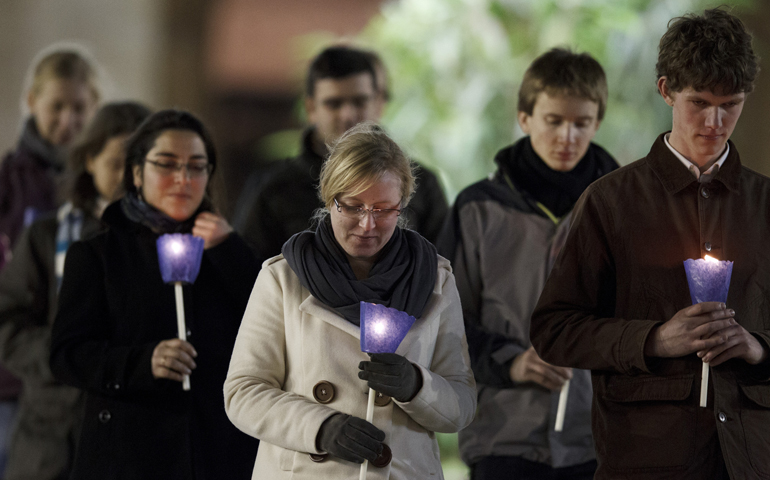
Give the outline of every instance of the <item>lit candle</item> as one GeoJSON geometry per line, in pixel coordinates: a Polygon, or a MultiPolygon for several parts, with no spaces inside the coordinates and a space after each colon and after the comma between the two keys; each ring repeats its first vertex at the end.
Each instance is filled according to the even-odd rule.
{"type": "MultiPolygon", "coordinates": [[[[373,353],[394,353],[404,338],[416,319],[404,312],[377,304],[360,302],[360,343],[362,352],[373,353]]],[[[370,388],[368,398],[366,420],[371,423],[373,419],[374,403],[376,392],[370,388]]],[[[369,461],[364,461],[360,469],[359,480],[365,480],[369,461]]]]}
{"type": "MultiPolygon", "coordinates": [[[[719,302],[726,303],[733,266],[733,261],[720,261],[706,254],[705,259],[689,259],[684,262],[691,298],[693,304],[704,302],[719,302]]],[[[709,376],[709,366],[705,361],[702,365],[702,376],[700,396],[700,407],[706,407],[709,376]]]]}
{"type": "MultiPolygon", "coordinates": [[[[165,283],[173,283],[175,287],[175,298],[177,315],[178,337],[186,342],[187,336],[184,309],[182,283],[193,284],[198,275],[200,268],[204,246],[204,239],[187,234],[165,234],[158,238],[156,244],[161,275],[165,283]]],[[[190,382],[189,375],[184,375],[183,390],[190,390],[190,382]]]]}

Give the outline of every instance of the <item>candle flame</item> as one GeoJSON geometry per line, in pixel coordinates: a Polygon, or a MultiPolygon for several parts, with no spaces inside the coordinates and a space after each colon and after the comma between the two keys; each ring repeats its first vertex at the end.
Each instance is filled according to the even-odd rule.
{"type": "Polygon", "coordinates": [[[384,335],[387,331],[387,323],[384,321],[379,321],[374,324],[373,329],[376,336],[380,336],[384,335]]]}
{"type": "Polygon", "coordinates": [[[709,255],[705,255],[704,258],[704,260],[709,261],[707,262],[717,263],[720,261],[714,258],[709,255]]]}
{"type": "Polygon", "coordinates": [[[184,246],[179,242],[174,241],[170,243],[170,248],[172,253],[176,255],[178,255],[182,253],[184,249],[184,246]]]}

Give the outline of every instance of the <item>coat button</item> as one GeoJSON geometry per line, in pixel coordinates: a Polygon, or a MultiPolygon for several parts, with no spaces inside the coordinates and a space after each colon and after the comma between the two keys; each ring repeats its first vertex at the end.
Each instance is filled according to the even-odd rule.
{"type": "Polygon", "coordinates": [[[375,398],[374,402],[376,406],[380,407],[387,406],[391,401],[391,397],[380,392],[375,392],[375,398]]]}
{"type": "Polygon", "coordinates": [[[327,381],[319,381],[313,388],[313,396],[315,400],[322,404],[326,404],[330,403],[333,399],[335,394],[335,390],[331,383],[327,381]]]}
{"type": "Polygon", "coordinates": [[[371,462],[373,466],[378,468],[382,468],[386,466],[391,462],[392,458],[392,454],[391,450],[387,444],[383,443],[383,449],[381,453],[375,461],[371,462]]]}
{"type": "Polygon", "coordinates": [[[325,454],[309,454],[310,458],[312,462],[318,463],[322,462],[326,459],[327,455],[325,454]]]}
{"type": "Polygon", "coordinates": [[[704,244],[704,248],[705,250],[710,252],[712,250],[712,246],[710,242],[705,242],[704,244]]]}
{"type": "Polygon", "coordinates": [[[111,418],[111,413],[107,410],[103,410],[98,414],[98,418],[101,423],[105,424],[109,422],[111,418]]]}
{"type": "Polygon", "coordinates": [[[701,191],[701,193],[702,197],[707,198],[709,198],[710,194],[708,189],[704,188],[701,191]]]}
{"type": "Polygon", "coordinates": [[[722,412],[721,411],[718,415],[719,421],[723,423],[726,422],[726,415],[722,412]]]}

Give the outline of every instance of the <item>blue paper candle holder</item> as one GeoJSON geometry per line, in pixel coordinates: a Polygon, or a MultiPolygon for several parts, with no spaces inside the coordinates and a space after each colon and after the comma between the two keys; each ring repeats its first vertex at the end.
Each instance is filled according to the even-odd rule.
{"type": "Polygon", "coordinates": [[[404,312],[377,304],[360,302],[360,324],[361,332],[360,339],[361,351],[369,353],[394,353],[415,321],[415,317],[411,316],[404,312]]]}
{"type": "Polygon", "coordinates": [[[703,302],[722,302],[726,304],[733,266],[733,261],[721,261],[709,257],[704,259],[689,259],[684,262],[692,303],[692,305],[703,302]]]}
{"type": "Polygon", "coordinates": [[[162,278],[165,283],[181,282],[191,284],[195,282],[200,269],[204,247],[204,239],[188,234],[163,234],[157,240],[157,248],[159,264],[162,278]]]}

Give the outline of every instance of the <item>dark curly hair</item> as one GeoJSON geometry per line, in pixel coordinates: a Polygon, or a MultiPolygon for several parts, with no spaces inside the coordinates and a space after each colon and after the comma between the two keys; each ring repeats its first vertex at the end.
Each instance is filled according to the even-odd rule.
{"type": "Polygon", "coordinates": [[[719,7],[714,9],[706,10],[702,16],[691,14],[672,19],[669,23],[668,30],[660,39],[658,61],[656,67],[658,80],[665,75],[668,88],[674,92],[679,92],[688,87],[698,91],[708,90],[717,94],[729,95],[744,92],[748,94],[753,90],[755,80],[759,71],[758,58],[752,50],[752,37],[738,18],[719,7]]]}

